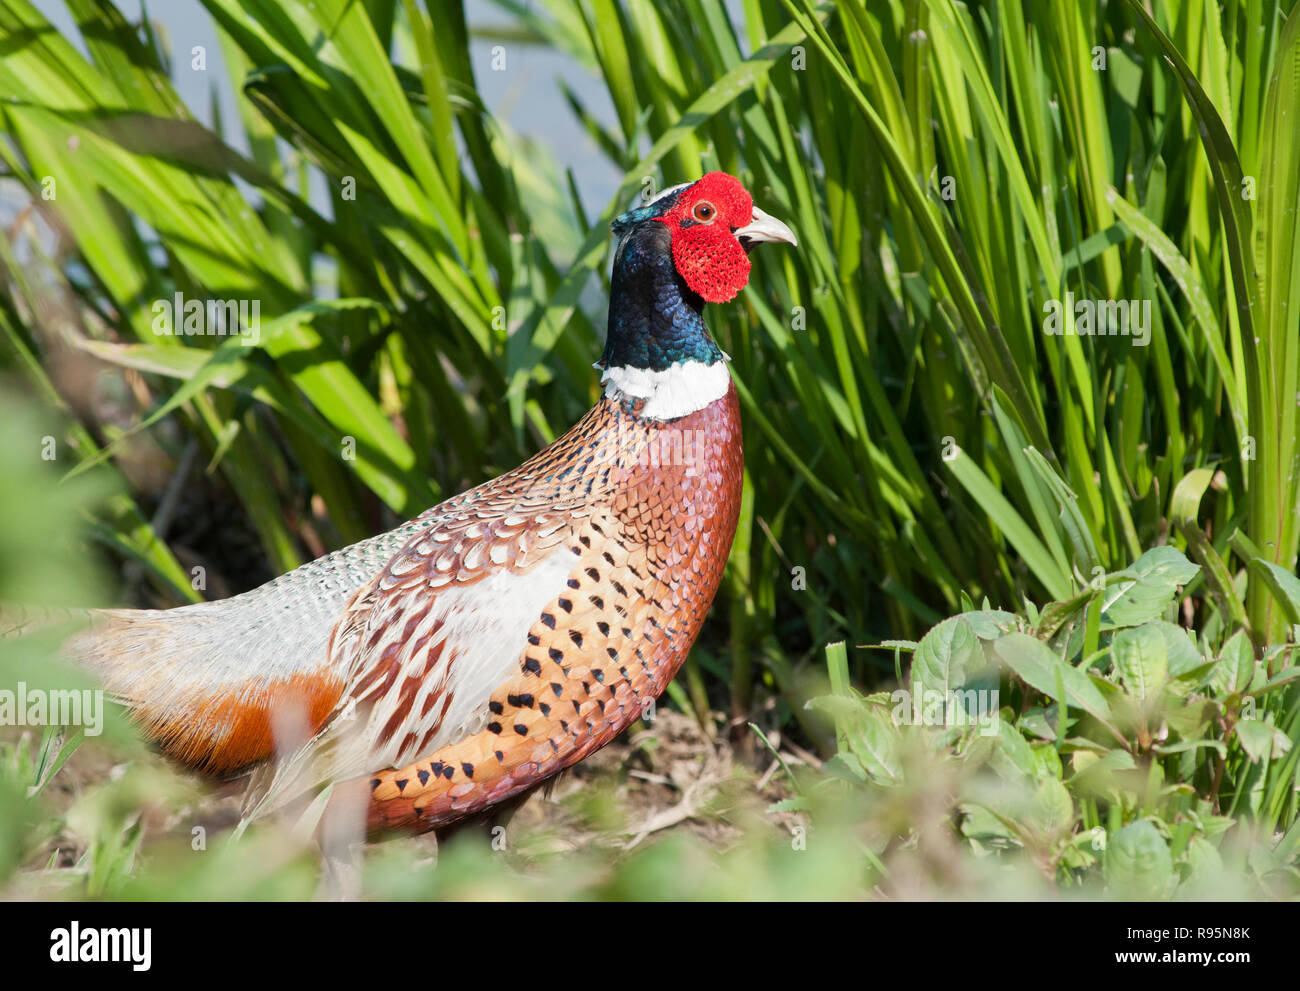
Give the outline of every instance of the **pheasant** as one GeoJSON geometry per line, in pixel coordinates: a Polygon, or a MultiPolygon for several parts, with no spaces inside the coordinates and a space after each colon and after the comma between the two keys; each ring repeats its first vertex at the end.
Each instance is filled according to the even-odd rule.
{"type": "Polygon", "coordinates": [[[600,362],[604,396],[571,430],[521,465],[428,510],[396,529],[324,556],[249,592],[224,600],[164,610],[103,610],[68,641],[69,653],[92,669],[168,756],[193,768],[227,778],[250,772],[244,814],[256,816],[334,781],[337,792],[358,797],[370,831],[438,829],[519,795],[610,742],[666,688],[693,644],[720,582],[737,525],[742,479],[742,442],[737,397],[724,354],[705,329],[702,305],[730,301],[748,282],[751,246],[766,241],[797,243],[789,227],[758,209],[737,178],[713,171],[618,217],[607,338],[600,362]]]}

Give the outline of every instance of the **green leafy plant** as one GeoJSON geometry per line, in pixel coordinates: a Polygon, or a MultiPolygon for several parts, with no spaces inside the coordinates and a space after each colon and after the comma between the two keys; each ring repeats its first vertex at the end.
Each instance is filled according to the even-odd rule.
{"type": "MultiPolygon", "coordinates": [[[[1269,650],[1260,658],[1241,629],[1212,644],[1170,621],[1180,589],[1195,580],[1199,569],[1171,546],[1147,551],[1125,570],[1107,573],[1080,594],[1018,615],[987,609],[965,611],[933,627],[920,641],[883,645],[912,657],[900,690],[859,694],[847,681],[846,647],[838,643],[826,651],[833,693],[808,702],[833,720],[839,748],[816,789],[897,789],[908,784],[902,753],[919,734],[929,760],[955,764],[960,785],[949,806],[949,827],[972,857],[1027,857],[1054,885],[1095,887],[1118,897],[1206,896],[1222,881],[1222,845],[1264,825],[1249,872],[1256,891],[1295,891],[1300,872],[1290,720],[1294,717],[1294,684],[1300,676],[1290,645],[1269,650]],[[1285,835],[1268,831],[1290,825],[1285,835]]],[[[810,799],[799,799],[791,807],[812,808],[810,799]]]]}

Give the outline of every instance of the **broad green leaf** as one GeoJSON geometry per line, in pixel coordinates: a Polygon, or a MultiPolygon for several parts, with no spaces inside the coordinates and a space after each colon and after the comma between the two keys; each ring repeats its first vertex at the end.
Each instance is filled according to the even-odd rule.
{"type": "Polygon", "coordinates": [[[1068,832],[1072,826],[1075,818],[1073,802],[1065,786],[1056,777],[1045,777],[1040,780],[1025,818],[1026,824],[1039,838],[1042,845],[1048,845],[1068,832]]]}
{"type": "Polygon", "coordinates": [[[1236,736],[1253,764],[1263,759],[1275,759],[1283,757],[1291,748],[1291,740],[1279,729],[1261,720],[1252,718],[1242,718],[1235,725],[1236,736]]]}
{"type": "Polygon", "coordinates": [[[1112,640],[1111,655],[1122,682],[1136,699],[1144,701],[1157,695],[1168,679],[1169,663],[1165,638],[1159,630],[1149,623],[1138,627],[1123,629],[1117,632],[1112,640]]]}
{"type": "Polygon", "coordinates": [[[1176,879],[1168,843],[1152,823],[1144,819],[1124,827],[1108,838],[1104,863],[1104,876],[1109,893],[1118,898],[1134,900],[1158,900],[1167,897],[1176,879]]]}
{"type": "Polygon", "coordinates": [[[1205,739],[1196,739],[1194,740],[1185,740],[1170,744],[1162,744],[1152,747],[1153,751],[1163,756],[1181,753],[1202,748],[1215,750],[1220,757],[1227,757],[1227,747],[1221,740],[1205,739]]]}
{"type": "Polygon", "coordinates": [[[921,691],[932,691],[947,694],[965,686],[970,679],[987,668],[987,661],[972,627],[964,617],[958,616],[942,622],[923,637],[912,659],[909,690],[918,685],[921,691]]]}
{"type": "Polygon", "coordinates": [[[1104,724],[1108,724],[1112,714],[1105,699],[1086,674],[1064,663],[1045,644],[1033,637],[1013,632],[988,645],[990,656],[1010,669],[1026,683],[1048,697],[1058,700],[1058,684],[1064,683],[1066,700],[1071,707],[1083,709],[1104,724]]]}
{"type": "Polygon", "coordinates": [[[1034,778],[1037,774],[1038,766],[1033,751],[1019,730],[1010,721],[998,720],[998,742],[990,761],[991,766],[1006,778],[1014,780],[1018,777],[1034,778]]]}
{"type": "Polygon", "coordinates": [[[1173,598],[1178,587],[1186,584],[1199,573],[1199,568],[1173,547],[1166,545],[1148,550],[1130,567],[1109,577],[1103,603],[1103,628],[1135,626],[1160,616],[1173,598]]]}
{"type": "Polygon", "coordinates": [[[1250,640],[1243,631],[1238,631],[1225,642],[1209,681],[1210,686],[1221,696],[1245,691],[1251,681],[1256,661],[1254,648],[1250,640]]]}
{"type": "Polygon", "coordinates": [[[1197,649],[1186,629],[1175,624],[1162,620],[1151,620],[1142,627],[1157,630],[1164,639],[1169,675],[1173,678],[1178,678],[1207,663],[1206,659],[1197,649]]]}
{"type": "Polygon", "coordinates": [[[1198,522],[1201,501],[1215,474],[1214,469],[1202,468],[1186,473],[1176,486],[1170,501],[1171,518],[1188,542],[1189,552],[1202,567],[1212,595],[1219,606],[1230,618],[1233,626],[1248,626],[1245,607],[1223,560],[1198,522]]]}
{"type": "Polygon", "coordinates": [[[1068,783],[1079,795],[1103,798],[1112,794],[1121,785],[1115,776],[1117,772],[1134,771],[1137,766],[1128,750],[1113,749],[1099,756],[1091,751],[1077,751],[1073,756],[1074,773],[1068,783]]]}

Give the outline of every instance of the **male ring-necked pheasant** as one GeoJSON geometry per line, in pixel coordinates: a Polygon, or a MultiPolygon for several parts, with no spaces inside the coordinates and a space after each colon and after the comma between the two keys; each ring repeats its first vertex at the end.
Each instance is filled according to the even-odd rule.
{"type": "Polygon", "coordinates": [[[729,301],[748,283],[750,246],[761,241],[796,242],[788,227],[754,207],[750,195],[734,177],[714,171],[619,217],[603,369],[604,397],[568,433],[515,469],[442,503],[395,530],[322,557],[250,592],[226,600],[165,610],[104,610],[70,642],[70,653],[90,665],[170,757],[207,772],[226,776],[252,770],[247,809],[272,808],[274,795],[300,795],[330,780],[368,791],[368,827],[434,828],[486,809],[577,762],[622,732],[665,687],[687,656],[717,589],[734,536],[741,490],[742,448],[737,398],[722,352],[705,329],[703,303],[729,301]]]}

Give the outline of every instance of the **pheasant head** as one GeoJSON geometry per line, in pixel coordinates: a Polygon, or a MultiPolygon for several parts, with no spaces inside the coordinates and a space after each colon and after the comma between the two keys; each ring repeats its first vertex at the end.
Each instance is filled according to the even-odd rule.
{"type": "Polygon", "coordinates": [[[708,333],[702,314],[703,304],[731,301],[748,282],[750,270],[749,252],[756,243],[767,241],[798,243],[788,226],[754,206],[751,195],[737,179],[724,172],[712,172],[693,182],[669,188],[649,204],[623,214],[611,226],[619,239],[615,252],[606,347],[600,363],[608,394],[646,402],[641,414],[653,419],[674,419],[702,408],[725,394],[730,382],[724,365],[727,358],[708,333]]]}

